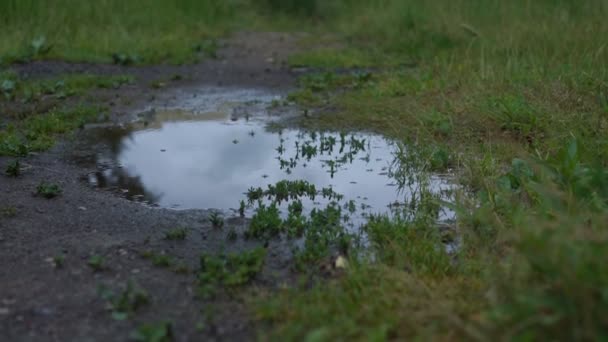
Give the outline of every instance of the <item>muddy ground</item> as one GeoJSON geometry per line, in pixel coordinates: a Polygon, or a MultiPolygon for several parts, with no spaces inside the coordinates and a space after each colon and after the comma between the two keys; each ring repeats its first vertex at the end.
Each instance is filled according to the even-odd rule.
{"type": "MultiPolygon", "coordinates": [[[[142,322],[173,321],[175,339],[179,341],[206,340],[253,340],[258,330],[244,304],[247,293],[253,289],[271,290],[294,275],[290,270],[289,256],[279,240],[270,242],[263,272],[256,277],[253,286],[233,296],[222,295],[211,301],[198,299],[195,294],[196,274],[177,274],[169,269],[156,267],[140,255],[144,250],[173,256],[193,269],[197,267],[201,252],[236,251],[258,246],[261,242],[244,240],[242,234],[247,222],[238,218],[228,220],[224,229],[213,228],[208,219],[208,212],[203,210],[179,211],[153,208],[129,201],[111,192],[91,188],[81,178],[92,170],[73,161],[73,151],[84,131],[57,144],[52,150],[25,158],[23,162],[27,169],[19,179],[0,176],[0,208],[14,208],[16,212],[0,215],[0,339],[6,341],[112,341],[129,340],[129,334],[142,322]],[[150,293],[151,303],[126,320],[114,320],[98,290],[100,284],[112,289],[122,289],[130,279],[150,293]],[[35,188],[42,181],[57,182],[64,191],[59,197],[50,200],[34,196],[35,188]],[[174,227],[188,227],[189,233],[185,241],[169,241],[164,239],[164,232],[174,227]],[[87,263],[92,255],[104,256],[107,269],[95,273],[87,263]],[[235,242],[227,242],[226,233],[233,226],[240,235],[235,242]],[[55,268],[52,257],[65,254],[63,267],[55,268]]],[[[47,61],[13,66],[22,77],[50,77],[66,73],[127,74],[135,76],[135,82],[117,89],[99,90],[84,99],[89,103],[103,104],[110,108],[110,117],[113,122],[127,122],[139,110],[162,105],[179,99],[176,94],[187,94],[202,86],[235,86],[253,88],[267,88],[284,92],[294,87],[297,74],[286,66],[285,58],[297,49],[297,36],[270,33],[262,34],[241,33],[226,41],[219,53],[219,58],[187,66],[148,66],[126,67],[110,65],[74,64],[47,61]],[[161,89],[150,87],[151,82],[163,82],[161,89]],[[170,81],[174,75],[182,75],[180,80],[170,81]]],[[[10,158],[1,157],[0,161],[3,171],[10,158]]]]}

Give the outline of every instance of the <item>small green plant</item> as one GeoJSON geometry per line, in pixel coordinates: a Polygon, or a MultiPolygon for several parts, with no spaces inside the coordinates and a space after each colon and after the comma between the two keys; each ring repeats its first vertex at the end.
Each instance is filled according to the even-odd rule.
{"type": "Polygon", "coordinates": [[[244,200],[241,200],[239,204],[239,213],[240,217],[244,217],[245,215],[246,208],[246,204],[244,200]]]}
{"type": "Polygon", "coordinates": [[[437,111],[433,111],[423,118],[423,124],[428,127],[429,127],[431,131],[437,135],[447,137],[452,133],[453,129],[453,124],[451,119],[449,116],[437,111]]]}
{"type": "Polygon", "coordinates": [[[190,268],[185,264],[183,263],[179,263],[175,265],[172,270],[174,273],[181,274],[189,274],[190,272],[190,268]]]}
{"type": "Polygon", "coordinates": [[[0,92],[1,90],[3,94],[5,98],[5,99],[9,100],[13,99],[16,88],[16,83],[14,80],[8,79],[4,79],[0,84],[0,92]]]}
{"type": "Polygon", "coordinates": [[[156,253],[150,250],[148,250],[140,252],[141,257],[151,260],[151,261],[154,266],[161,267],[167,267],[171,266],[173,260],[172,259],[169,255],[156,253]]]}
{"type": "Polygon", "coordinates": [[[48,44],[45,36],[39,36],[31,41],[30,45],[30,49],[31,57],[34,58],[38,58],[43,56],[49,53],[52,48],[52,45],[48,44]]]}
{"type": "Polygon", "coordinates": [[[37,194],[45,198],[50,199],[59,196],[62,192],[62,190],[58,184],[52,183],[47,183],[43,181],[37,186],[36,191],[37,194]]]}
{"type": "Polygon", "coordinates": [[[209,220],[213,227],[219,229],[221,229],[224,225],[224,220],[222,216],[216,211],[213,211],[209,216],[209,220]]]}
{"type": "Polygon", "coordinates": [[[17,177],[20,175],[21,171],[21,165],[19,160],[15,159],[7,165],[5,172],[6,175],[10,177],[17,177]]]}
{"type": "Polygon", "coordinates": [[[139,56],[132,54],[119,53],[115,53],[111,55],[114,64],[126,66],[138,63],[140,60],[139,56]]]}
{"type": "Polygon", "coordinates": [[[439,172],[444,172],[448,170],[451,164],[451,158],[449,152],[444,148],[438,146],[431,154],[429,163],[430,171],[439,172]]]}
{"type": "Polygon", "coordinates": [[[207,39],[198,44],[196,44],[193,48],[194,51],[198,53],[202,53],[205,57],[212,58],[214,59],[218,57],[217,52],[219,46],[216,40],[211,39],[207,39]]]}
{"type": "Polygon", "coordinates": [[[189,231],[185,228],[175,228],[165,232],[165,239],[168,240],[185,240],[189,231]]]}
{"type": "Polygon", "coordinates": [[[305,269],[307,265],[318,263],[321,260],[328,257],[332,251],[336,251],[344,255],[347,255],[351,247],[354,236],[346,231],[341,223],[342,217],[341,207],[334,203],[330,203],[323,209],[313,209],[310,214],[308,219],[301,222],[304,240],[303,248],[297,248],[294,253],[297,268],[301,270],[305,269]]]}
{"type": "Polygon", "coordinates": [[[60,254],[53,257],[53,263],[54,267],[58,269],[63,267],[65,260],[65,256],[64,254],[60,254]]]}
{"type": "Polygon", "coordinates": [[[271,205],[267,206],[260,202],[256,211],[251,220],[249,228],[246,233],[246,237],[264,238],[268,239],[281,233],[283,225],[277,205],[273,202],[271,205]]]}
{"type": "Polygon", "coordinates": [[[17,211],[15,207],[9,206],[5,206],[7,207],[2,207],[2,209],[0,209],[0,215],[7,218],[15,217],[17,215],[17,211]]]}
{"type": "Polygon", "coordinates": [[[148,324],[144,324],[140,326],[134,331],[131,334],[131,339],[138,342],[168,342],[173,341],[173,333],[172,324],[169,322],[159,322],[161,323],[148,324]]]}
{"type": "Polygon", "coordinates": [[[150,87],[154,89],[160,89],[166,87],[166,83],[164,81],[160,80],[156,81],[154,81],[150,83],[150,87]]]}
{"type": "Polygon", "coordinates": [[[154,254],[151,258],[152,263],[154,266],[161,267],[168,267],[170,266],[172,262],[172,258],[169,256],[165,254],[154,254]]]}
{"type": "Polygon", "coordinates": [[[233,241],[237,240],[238,236],[235,230],[233,229],[231,229],[227,234],[227,239],[231,241],[233,241]]]}
{"type": "Polygon", "coordinates": [[[199,285],[199,294],[204,297],[212,296],[216,291],[219,286],[230,288],[237,287],[248,283],[261,271],[266,254],[265,248],[257,248],[252,250],[243,252],[239,254],[227,254],[229,255],[220,254],[215,256],[204,254],[200,256],[200,270],[198,275],[199,285]]]}
{"type": "Polygon", "coordinates": [[[112,311],[112,317],[116,320],[124,320],[132,316],[137,310],[146,305],[149,304],[150,300],[148,293],[144,290],[136,285],[131,281],[129,281],[125,289],[117,294],[108,289],[101,287],[98,291],[104,300],[108,301],[110,310],[112,311]]]}
{"type": "Polygon", "coordinates": [[[105,264],[105,258],[99,255],[94,255],[89,258],[89,259],[87,263],[92,269],[93,271],[97,272],[105,270],[107,268],[105,264]]]}
{"type": "Polygon", "coordinates": [[[501,126],[502,130],[513,132],[518,136],[533,140],[539,137],[544,128],[543,123],[540,118],[543,117],[522,97],[508,96],[504,96],[493,99],[491,103],[491,115],[501,126]]]}

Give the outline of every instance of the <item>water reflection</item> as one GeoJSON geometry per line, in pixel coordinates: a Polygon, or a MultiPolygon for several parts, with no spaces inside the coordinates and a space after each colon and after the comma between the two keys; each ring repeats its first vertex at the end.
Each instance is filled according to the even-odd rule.
{"type": "MultiPolygon", "coordinates": [[[[397,144],[378,135],[360,133],[350,134],[335,132],[311,132],[294,129],[267,130],[265,120],[250,120],[249,116],[235,116],[233,106],[231,110],[200,113],[176,110],[149,112],[138,122],[125,127],[100,128],[90,132],[93,142],[106,146],[96,157],[99,171],[88,175],[87,180],[94,186],[113,189],[133,200],[143,201],[162,207],[182,209],[205,209],[209,208],[238,211],[239,204],[249,189],[266,189],[283,180],[304,180],[320,189],[328,189],[340,195],[341,206],[352,215],[354,222],[370,213],[386,213],[411,201],[416,195],[416,186],[402,187],[391,170],[396,153],[404,153],[397,144]]],[[[436,194],[451,187],[444,179],[437,177],[425,178],[427,188],[436,194]]],[[[319,196],[301,200],[304,208],[322,207],[338,198],[319,196]]]]}

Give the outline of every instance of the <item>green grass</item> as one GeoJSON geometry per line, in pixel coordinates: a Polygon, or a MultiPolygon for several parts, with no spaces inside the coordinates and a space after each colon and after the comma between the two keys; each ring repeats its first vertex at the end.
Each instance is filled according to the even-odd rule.
{"type": "Polygon", "coordinates": [[[0,3],[0,20],[3,24],[4,34],[0,41],[0,56],[5,61],[58,58],[74,61],[116,62],[126,65],[127,61],[149,63],[168,61],[178,63],[193,61],[199,57],[198,47],[209,39],[223,33],[232,25],[228,19],[235,19],[237,8],[229,2],[214,0],[183,0],[172,2],[160,0],[127,2],[115,0],[106,0],[98,2],[94,6],[73,0],[61,0],[49,8],[45,3],[35,0],[8,0],[0,3]],[[36,49],[34,40],[45,37],[44,43],[49,48],[36,49]]]}
{"type": "Polygon", "coordinates": [[[6,104],[12,102],[33,103],[38,102],[44,99],[63,99],[74,96],[83,94],[92,89],[101,89],[118,88],[123,85],[131,83],[135,80],[132,76],[126,75],[109,76],[89,74],[69,74],[57,76],[49,79],[24,79],[20,78],[13,72],[10,71],[0,72],[0,84],[5,85],[1,88],[3,97],[0,101],[0,105],[4,100],[6,104]]]}
{"type": "Polygon", "coordinates": [[[53,109],[47,113],[31,115],[22,120],[10,123],[4,127],[0,128],[0,156],[25,156],[30,152],[44,151],[54,146],[57,138],[63,134],[70,133],[75,129],[81,127],[86,123],[98,120],[100,113],[99,109],[92,107],[74,107],[69,109],[53,109]]]}
{"type": "Polygon", "coordinates": [[[374,259],[351,258],[349,269],[341,277],[306,288],[289,289],[256,305],[259,317],[277,328],[265,338],[288,340],[399,340],[403,339],[460,340],[504,338],[510,340],[566,339],[571,340],[596,340],[608,337],[608,325],[604,319],[606,277],[598,269],[607,235],[603,224],[608,207],[606,162],[608,125],[608,54],[600,37],[608,31],[604,20],[608,7],[602,1],[434,1],[423,2],[405,1],[353,1],[337,15],[323,18],[307,52],[291,57],[291,64],[325,68],[363,66],[376,67],[367,81],[356,83],[357,74],[325,72],[302,78],[301,87],[290,99],[319,113],[301,120],[302,125],[312,128],[372,130],[404,141],[408,151],[399,162],[406,174],[411,164],[424,173],[453,169],[464,190],[457,193],[451,207],[457,212],[456,228],[460,246],[455,256],[444,253],[444,237],[436,224],[436,204],[443,204],[432,196],[418,205],[407,220],[375,218],[366,226],[374,259]],[[320,50],[312,48],[320,35],[325,47],[320,50]]]}

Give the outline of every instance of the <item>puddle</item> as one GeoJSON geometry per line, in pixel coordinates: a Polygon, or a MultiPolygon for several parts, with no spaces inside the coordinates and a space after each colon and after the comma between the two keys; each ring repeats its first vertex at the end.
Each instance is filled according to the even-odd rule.
{"type": "MultiPolygon", "coordinates": [[[[315,185],[317,189],[328,188],[343,196],[341,203],[354,216],[349,222],[360,223],[368,213],[385,213],[412,198],[412,191],[406,187],[399,187],[397,181],[392,177],[391,166],[398,149],[395,143],[378,135],[360,133],[346,134],[327,132],[307,132],[295,129],[272,129],[273,117],[268,109],[276,96],[253,91],[237,90],[225,90],[210,96],[201,96],[200,101],[193,97],[181,104],[185,109],[171,108],[152,110],[140,115],[139,120],[124,127],[90,128],[91,142],[103,146],[94,156],[98,171],[87,175],[87,181],[93,186],[112,189],[131,199],[166,208],[183,209],[216,209],[236,212],[248,189],[259,187],[263,189],[282,180],[305,180],[315,185]]],[[[447,191],[453,187],[443,177],[430,177],[430,189],[435,192],[447,191]]],[[[319,196],[302,201],[306,210],[323,206],[332,200],[319,196]]],[[[441,219],[449,219],[453,213],[444,212],[441,219]]]]}

